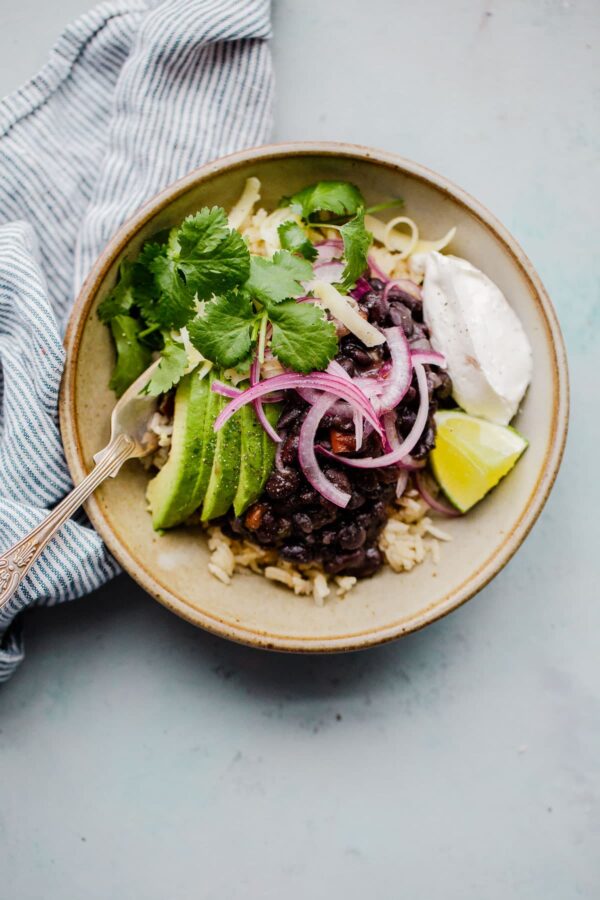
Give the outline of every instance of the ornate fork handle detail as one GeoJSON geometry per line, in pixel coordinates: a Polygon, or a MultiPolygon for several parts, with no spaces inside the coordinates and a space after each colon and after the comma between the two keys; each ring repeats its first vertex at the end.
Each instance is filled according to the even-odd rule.
{"type": "Polygon", "coordinates": [[[97,464],[87,477],[66,496],[39,525],[23,538],[0,556],[0,610],[6,605],[41,552],[59,529],[107,477],[116,475],[124,461],[135,454],[136,442],[126,434],[118,434],[108,446],[97,464]]]}

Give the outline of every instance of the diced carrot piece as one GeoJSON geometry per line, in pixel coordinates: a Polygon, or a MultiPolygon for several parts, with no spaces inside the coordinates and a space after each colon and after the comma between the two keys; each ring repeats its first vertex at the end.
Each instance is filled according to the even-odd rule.
{"type": "Polygon", "coordinates": [[[336,453],[354,452],[355,448],[355,437],[351,434],[346,434],[335,429],[330,429],[330,439],[332,451],[336,453]]]}
{"type": "Polygon", "coordinates": [[[247,511],[244,521],[245,526],[250,530],[254,531],[260,527],[266,507],[260,503],[255,503],[247,511]]]}

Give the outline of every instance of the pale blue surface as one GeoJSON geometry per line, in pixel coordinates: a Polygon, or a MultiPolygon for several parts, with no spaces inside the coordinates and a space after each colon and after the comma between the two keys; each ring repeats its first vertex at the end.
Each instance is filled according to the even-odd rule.
{"type": "MultiPolygon", "coordinates": [[[[85,601],[28,616],[28,660],[0,695],[1,760],[0,863],[3,894],[19,900],[243,898],[406,898],[410,900],[567,900],[600,896],[600,607],[598,593],[598,338],[599,145],[598,126],[600,9],[595,1],[399,4],[397,0],[276,2],[277,138],[343,138],[398,151],[444,173],[481,199],[508,225],[535,263],[559,311],[570,354],[573,399],[571,433],[562,471],[542,518],[514,561],[478,598],[438,624],[395,645],[351,656],[313,659],[269,656],[211,638],[171,616],[124,577],[85,601]]],[[[0,91],[4,93],[37,68],[60,25],[87,2],[4,0],[0,14],[0,91]]]]}

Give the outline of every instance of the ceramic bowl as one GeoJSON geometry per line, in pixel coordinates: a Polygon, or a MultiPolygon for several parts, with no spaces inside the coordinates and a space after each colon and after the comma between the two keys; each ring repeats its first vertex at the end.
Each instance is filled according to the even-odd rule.
{"type": "Polygon", "coordinates": [[[75,302],[66,337],[67,361],[61,393],[61,424],[68,464],[75,482],[79,482],[92,467],[92,456],[108,439],[110,413],[115,401],[107,385],[114,360],[109,332],[97,319],[96,308],[114,284],[122,257],[133,258],[145,240],[205,205],[232,206],[249,175],[259,176],[263,187],[262,202],[267,208],[276,205],[280,197],[320,179],[348,179],[360,186],[369,204],[399,196],[426,236],[438,237],[456,224],[458,230],[450,251],[469,259],[500,286],[521,319],[533,347],[534,376],[516,424],[531,443],[525,456],[499,487],[465,517],[443,522],[453,541],[443,546],[437,567],[430,560],[402,575],[386,568],[372,579],[363,580],[345,600],[331,599],[321,608],[256,575],[242,574],[226,587],[208,574],[206,541],[199,530],[182,528],[161,536],[153,532],[144,497],[148,476],[137,462],[128,463],[116,479],[107,481],[87,503],[88,516],[120,564],[151,596],[190,622],[222,636],[259,647],[288,651],[325,652],[363,648],[391,640],[433,622],[471,598],[502,569],[524,540],[543,507],[558,471],[566,435],[568,416],[568,378],[564,346],[553,306],[528,258],[503,226],[477,201],[439,175],[393,154],[357,146],[331,143],[298,143],[245,150],[201,167],[158,194],[116,233],[95,265],[75,302]]]}

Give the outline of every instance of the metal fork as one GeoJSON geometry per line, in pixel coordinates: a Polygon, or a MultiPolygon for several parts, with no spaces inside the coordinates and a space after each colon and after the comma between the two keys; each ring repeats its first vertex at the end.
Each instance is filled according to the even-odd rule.
{"type": "Polygon", "coordinates": [[[157,399],[141,392],[146,385],[158,364],[157,360],[133,383],[116,404],[111,416],[111,436],[108,445],[94,455],[95,467],[52,511],[39,525],[0,556],[0,610],[7,604],[40,554],[62,525],[85,501],[106,478],[116,476],[126,459],[144,456],[156,449],[157,437],[148,431],[149,420],[156,409],[157,399]]]}

